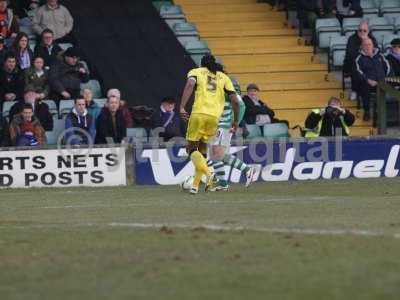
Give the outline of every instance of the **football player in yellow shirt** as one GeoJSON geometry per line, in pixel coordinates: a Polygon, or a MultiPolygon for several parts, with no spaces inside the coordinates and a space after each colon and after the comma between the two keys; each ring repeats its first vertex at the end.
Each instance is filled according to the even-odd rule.
{"type": "Polygon", "coordinates": [[[188,143],[187,147],[187,151],[195,167],[195,174],[192,187],[190,191],[191,194],[197,194],[201,178],[203,174],[207,176],[206,191],[212,187],[212,177],[206,161],[207,150],[207,146],[211,138],[215,135],[218,125],[219,119],[223,111],[225,102],[225,92],[229,95],[234,113],[234,120],[232,126],[232,132],[236,131],[238,126],[239,106],[239,100],[232,83],[229,77],[222,72],[218,71],[219,67],[215,59],[212,55],[206,55],[201,59],[201,68],[192,69],[188,74],[188,78],[181,98],[180,113],[183,119],[189,119],[186,138],[188,143]],[[190,118],[186,110],[186,106],[194,90],[195,94],[194,102],[190,118]]]}

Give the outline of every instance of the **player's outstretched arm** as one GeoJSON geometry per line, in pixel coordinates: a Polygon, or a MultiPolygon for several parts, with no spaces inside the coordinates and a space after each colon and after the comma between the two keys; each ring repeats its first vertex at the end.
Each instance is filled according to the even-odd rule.
{"type": "Polygon", "coordinates": [[[180,110],[180,114],[183,119],[186,120],[188,119],[188,114],[186,111],[186,106],[194,90],[195,84],[196,86],[196,82],[193,78],[189,78],[186,83],[181,99],[180,110]]]}
{"type": "Polygon", "coordinates": [[[238,95],[235,93],[233,93],[229,95],[229,97],[231,101],[234,118],[233,117],[233,122],[231,131],[235,133],[239,125],[238,119],[239,121],[240,101],[238,95]]]}

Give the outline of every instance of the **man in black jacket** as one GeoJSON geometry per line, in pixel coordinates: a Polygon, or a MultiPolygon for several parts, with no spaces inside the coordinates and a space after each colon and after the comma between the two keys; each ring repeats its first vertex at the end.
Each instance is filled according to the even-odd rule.
{"type": "Polygon", "coordinates": [[[392,76],[400,77],[400,39],[396,38],[391,41],[391,48],[388,55],[386,57],[390,64],[391,68],[392,76]]]}
{"type": "Polygon", "coordinates": [[[247,86],[247,94],[241,99],[244,101],[246,108],[244,118],[245,124],[254,124],[261,125],[268,123],[273,123],[275,114],[273,110],[263,103],[258,97],[259,88],[256,84],[252,83],[247,86]],[[261,121],[262,118],[265,121],[261,121]]]}
{"type": "Polygon", "coordinates": [[[350,96],[351,100],[356,100],[359,93],[360,87],[360,83],[357,81],[358,77],[357,72],[355,65],[355,60],[360,53],[360,48],[363,40],[368,38],[372,40],[375,48],[379,48],[377,42],[374,36],[369,32],[369,26],[367,21],[364,21],[359,24],[358,30],[354,34],[349,37],[346,49],[343,68],[344,76],[347,77],[351,77],[352,92],[350,96]]]}
{"type": "Polygon", "coordinates": [[[371,94],[376,92],[376,88],[379,81],[384,80],[385,77],[390,75],[391,72],[390,65],[386,58],[380,53],[379,49],[375,48],[371,39],[364,39],[362,45],[362,49],[359,55],[356,59],[356,67],[358,79],[359,84],[360,88],[359,92],[361,97],[364,111],[364,121],[370,121],[370,100],[371,94]]]}
{"type": "Polygon", "coordinates": [[[175,106],[176,102],[173,97],[166,97],[162,99],[160,108],[156,110],[151,117],[152,129],[160,128],[164,128],[164,132],[160,132],[160,137],[165,141],[167,141],[174,137],[184,137],[186,129],[186,124],[175,111],[175,106]]]}
{"type": "Polygon", "coordinates": [[[42,33],[41,35],[41,39],[40,44],[36,45],[34,53],[35,57],[41,57],[45,60],[44,61],[46,67],[50,67],[52,65],[57,62],[57,57],[62,50],[60,46],[58,44],[54,43],[54,36],[53,32],[49,29],[45,29],[42,33]]]}
{"type": "Polygon", "coordinates": [[[24,95],[24,99],[19,101],[12,106],[9,113],[9,118],[10,122],[13,120],[14,116],[19,114],[22,112],[25,105],[27,103],[32,105],[34,113],[34,115],[39,121],[45,131],[53,131],[53,119],[47,104],[41,101],[37,101],[38,95],[33,91],[27,90],[24,95]]]}
{"type": "Polygon", "coordinates": [[[353,125],[355,120],[354,115],[350,111],[343,108],[340,100],[334,97],[332,97],[328,102],[327,108],[321,109],[314,109],[308,116],[305,122],[306,132],[305,137],[308,138],[326,137],[337,136],[350,136],[350,131],[349,127],[353,125]]]}
{"type": "Polygon", "coordinates": [[[10,53],[6,55],[5,60],[3,67],[0,72],[0,101],[13,101],[18,100],[23,98],[24,83],[23,75],[17,66],[17,62],[16,57],[10,53]]]}
{"type": "Polygon", "coordinates": [[[63,61],[58,62],[51,67],[49,76],[51,89],[56,93],[53,98],[58,99],[67,99],[78,98],[80,95],[80,84],[85,83],[89,81],[89,77],[88,70],[79,61],[79,52],[76,48],[72,47],[65,50],[63,61]]]}
{"type": "Polygon", "coordinates": [[[10,136],[9,127],[8,123],[6,119],[2,117],[1,113],[0,115],[0,147],[6,147],[10,146],[10,136]]]}
{"type": "Polygon", "coordinates": [[[118,90],[112,89],[107,93],[108,97],[106,106],[102,110],[96,121],[96,133],[95,144],[108,144],[108,142],[121,143],[126,136],[126,125],[122,110],[120,108],[120,94],[118,90]]]}

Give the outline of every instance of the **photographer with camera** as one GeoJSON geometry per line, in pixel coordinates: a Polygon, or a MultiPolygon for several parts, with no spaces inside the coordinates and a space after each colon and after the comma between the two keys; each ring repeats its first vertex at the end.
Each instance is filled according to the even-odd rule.
{"type": "Polygon", "coordinates": [[[334,136],[350,136],[350,131],[349,127],[352,126],[355,120],[355,116],[348,110],[344,109],[341,102],[338,98],[331,97],[328,102],[327,108],[319,109],[314,109],[308,116],[305,122],[305,137],[308,138],[327,137],[334,136]]]}
{"type": "Polygon", "coordinates": [[[89,72],[85,67],[79,60],[80,56],[79,51],[75,47],[71,47],[66,50],[64,54],[63,60],[58,62],[51,67],[49,76],[50,86],[54,94],[52,98],[57,100],[64,99],[72,99],[80,97],[80,84],[85,83],[89,81],[89,72]]]}

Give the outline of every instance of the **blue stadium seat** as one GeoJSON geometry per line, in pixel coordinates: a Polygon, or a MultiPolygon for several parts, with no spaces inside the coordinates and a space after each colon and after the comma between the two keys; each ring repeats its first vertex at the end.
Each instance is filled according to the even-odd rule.
{"type": "Polygon", "coordinates": [[[209,48],[208,47],[207,43],[201,40],[197,40],[199,41],[189,41],[184,44],[184,46],[186,50],[190,55],[194,62],[199,66],[201,61],[201,58],[206,54],[211,52],[209,48]]]}
{"type": "Polygon", "coordinates": [[[51,131],[46,131],[47,144],[49,145],[53,145],[57,144],[59,138],[62,134],[65,128],[65,120],[61,119],[59,119],[53,116],[53,130],[51,131]]]}
{"type": "Polygon", "coordinates": [[[176,23],[173,28],[174,33],[177,38],[182,45],[185,45],[186,42],[199,40],[199,35],[197,29],[195,25],[191,23],[176,23]]]}
{"type": "Polygon", "coordinates": [[[383,0],[380,6],[380,10],[381,14],[389,15],[394,14],[400,13],[400,0],[383,0]]]}
{"type": "Polygon", "coordinates": [[[382,17],[371,17],[373,18],[369,18],[369,26],[371,31],[377,40],[379,44],[382,44],[385,35],[394,33],[394,25],[389,22],[386,18],[382,17]]]}
{"type": "Polygon", "coordinates": [[[12,106],[17,102],[15,101],[5,101],[3,102],[3,106],[2,113],[3,117],[8,118],[9,114],[10,111],[12,106]]]}
{"type": "Polygon", "coordinates": [[[58,111],[57,106],[55,102],[56,101],[50,100],[43,100],[43,102],[47,104],[49,107],[49,109],[50,113],[54,116],[55,114],[58,118],[58,111]]]}
{"type": "Polygon", "coordinates": [[[86,83],[82,83],[80,86],[81,90],[84,89],[89,89],[91,90],[93,94],[93,98],[100,98],[102,97],[102,93],[100,83],[96,80],[90,80],[90,81],[86,83]]]}
{"type": "Polygon", "coordinates": [[[359,25],[363,19],[361,18],[344,18],[343,21],[343,32],[346,36],[350,36],[351,35],[357,30],[359,25]]]}
{"type": "Polygon", "coordinates": [[[316,21],[316,25],[315,30],[317,38],[319,48],[328,48],[329,46],[330,40],[331,38],[341,36],[341,32],[342,30],[341,25],[337,18],[328,18],[324,19],[317,19],[316,21]]]}
{"type": "Polygon", "coordinates": [[[343,65],[346,49],[348,39],[349,38],[345,36],[341,36],[339,37],[335,37],[331,39],[329,48],[330,50],[329,55],[330,53],[330,62],[333,67],[342,67],[343,65]]]}
{"type": "Polygon", "coordinates": [[[172,30],[175,25],[176,24],[181,23],[185,23],[187,22],[186,18],[183,18],[179,19],[164,19],[164,21],[172,30]]]}
{"type": "Polygon", "coordinates": [[[136,142],[147,142],[148,136],[146,129],[142,128],[127,128],[127,135],[129,143],[136,142]]]}
{"type": "Polygon", "coordinates": [[[379,4],[374,0],[361,0],[360,3],[361,7],[362,7],[364,15],[365,14],[378,14],[379,12],[379,4]]]}
{"type": "Polygon", "coordinates": [[[271,124],[267,124],[263,126],[263,136],[266,138],[278,138],[289,137],[289,135],[288,126],[284,123],[275,123],[271,124]]]}
{"type": "Polygon", "coordinates": [[[245,126],[248,132],[248,135],[245,137],[248,139],[258,138],[262,137],[261,127],[258,125],[249,124],[245,124],[245,126]]]}
{"type": "Polygon", "coordinates": [[[61,100],[59,104],[59,115],[60,117],[64,117],[66,115],[70,112],[74,105],[74,100],[61,100]]]}
{"type": "Polygon", "coordinates": [[[36,35],[35,34],[32,27],[30,26],[20,26],[20,31],[26,33],[28,36],[30,40],[32,40],[36,39],[36,35]]]}
{"type": "Polygon", "coordinates": [[[184,19],[185,17],[180,6],[174,5],[170,5],[166,4],[168,5],[162,5],[160,9],[160,14],[161,18],[166,19],[184,19]]]}
{"type": "Polygon", "coordinates": [[[54,131],[46,131],[45,133],[46,135],[47,145],[56,145],[58,140],[58,136],[56,132],[54,131]]]}

